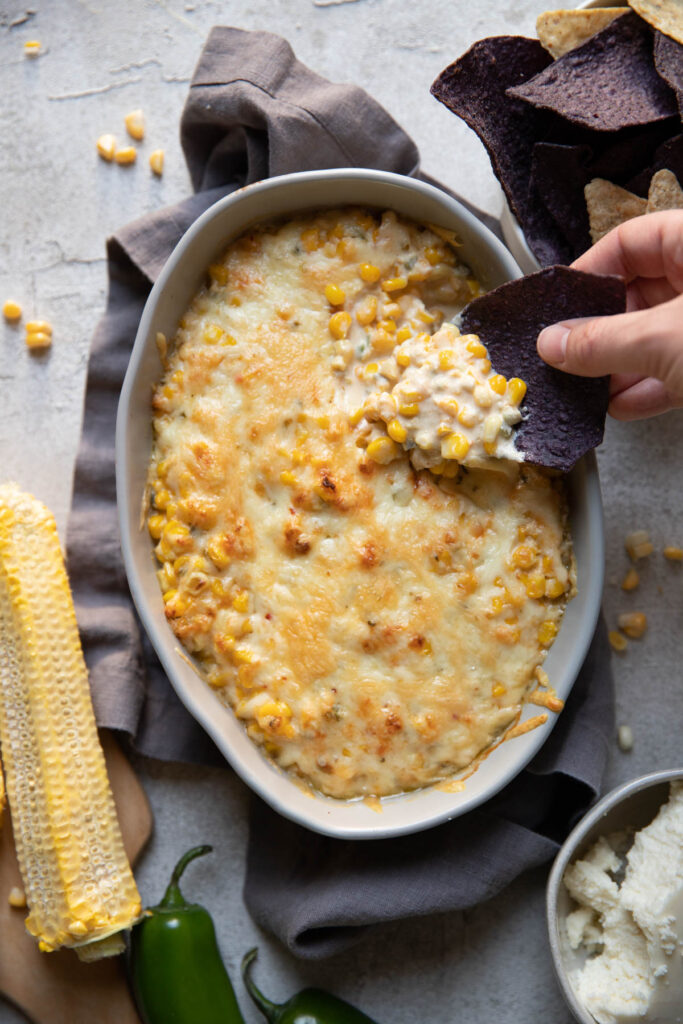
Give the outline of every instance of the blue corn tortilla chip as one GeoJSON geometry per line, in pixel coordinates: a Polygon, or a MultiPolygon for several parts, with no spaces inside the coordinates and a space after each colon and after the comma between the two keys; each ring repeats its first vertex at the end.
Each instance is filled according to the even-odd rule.
{"type": "Polygon", "coordinates": [[[512,211],[521,223],[525,221],[528,208],[527,197],[533,143],[544,135],[553,117],[505,94],[508,87],[522,83],[553,61],[538,40],[515,36],[502,36],[484,39],[476,43],[462,56],[443,71],[431,86],[431,93],[476,132],[487,150],[494,171],[504,190],[512,211]]]}
{"type": "Polygon", "coordinates": [[[635,126],[641,126],[672,117],[678,113],[675,93],[655,70],[653,58],[653,33],[649,26],[634,14],[630,13],[620,16],[581,46],[570,51],[521,85],[508,87],[508,96],[524,101],[536,108],[549,110],[570,122],[595,130],[607,132],[635,126]]]}
{"type": "Polygon", "coordinates": [[[525,418],[516,430],[515,445],[527,462],[567,472],[586,453],[601,443],[609,400],[609,377],[586,378],[568,374],[548,366],[538,355],[536,345],[538,334],[543,328],[559,321],[581,317],[615,315],[626,310],[626,285],[620,277],[589,274],[561,266],[553,266],[503,285],[472,301],[460,314],[459,325],[463,333],[476,333],[487,348],[494,369],[508,377],[517,376],[526,381],[528,388],[524,404],[525,418]]]}
{"type": "Polygon", "coordinates": [[[654,53],[655,68],[660,76],[676,93],[677,101],[680,114],[683,118],[683,46],[674,39],[658,31],[655,32],[654,53]]]}
{"type": "Polygon", "coordinates": [[[651,178],[658,170],[667,169],[673,172],[679,181],[683,181],[683,133],[668,140],[658,147],[650,164],[643,170],[628,181],[624,186],[630,191],[643,197],[647,197],[651,178]]]}
{"type": "Polygon", "coordinates": [[[549,212],[567,244],[570,257],[555,262],[572,262],[591,245],[588,219],[583,190],[591,176],[588,169],[594,154],[591,147],[585,144],[572,146],[553,143],[537,143],[533,149],[531,170],[530,189],[549,212]]]}

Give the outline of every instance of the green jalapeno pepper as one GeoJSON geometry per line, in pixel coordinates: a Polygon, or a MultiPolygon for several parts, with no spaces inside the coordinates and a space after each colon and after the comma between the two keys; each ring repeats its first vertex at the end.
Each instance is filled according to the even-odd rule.
{"type": "Polygon", "coordinates": [[[213,922],[207,910],[199,904],[188,904],[180,892],[179,881],[187,865],[196,858],[211,852],[212,846],[199,846],[190,850],[178,861],[165,894],[159,905],[148,909],[148,915],[132,931],[129,964],[133,991],[143,1024],[244,1024],[230,980],[220,955],[213,922]]]}
{"type": "Polygon", "coordinates": [[[248,952],[242,960],[242,976],[246,987],[253,1001],[270,1024],[376,1024],[373,1020],[361,1011],[337,997],[318,988],[307,988],[298,993],[282,1004],[276,1004],[264,997],[251,979],[251,966],[258,953],[256,948],[248,952]]]}

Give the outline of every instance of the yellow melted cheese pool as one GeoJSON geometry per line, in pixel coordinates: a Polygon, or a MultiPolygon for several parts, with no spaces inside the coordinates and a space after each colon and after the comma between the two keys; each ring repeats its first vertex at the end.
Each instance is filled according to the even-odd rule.
{"type": "Polygon", "coordinates": [[[161,567],[158,573],[169,623],[218,697],[242,720],[248,733],[275,761],[327,795],[339,798],[392,794],[444,780],[468,766],[515,722],[557,628],[575,579],[561,480],[515,462],[500,463],[506,472],[449,464],[418,470],[399,445],[388,463],[372,458],[373,435],[360,409],[370,393],[392,391],[398,381],[396,350],[419,336],[430,338],[479,291],[446,235],[385,213],[343,208],[254,228],[231,245],[182,319],[153,399],[155,443],[150,470],[150,530],[161,567]]]}

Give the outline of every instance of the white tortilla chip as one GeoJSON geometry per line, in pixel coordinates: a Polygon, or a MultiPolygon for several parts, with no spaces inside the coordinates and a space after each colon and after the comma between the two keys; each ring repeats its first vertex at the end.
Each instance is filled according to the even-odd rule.
{"type": "Polygon", "coordinates": [[[586,185],[584,191],[588,211],[590,232],[593,244],[615,227],[629,219],[645,214],[647,210],[647,201],[625,189],[601,178],[595,178],[586,185]]]}
{"type": "Polygon", "coordinates": [[[648,192],[647,213],[675,209],[683,209],[683,190],[676,176],[669,169],[662,169],[653,175],[648,192]]]}
{"type": "Polygon", "coordinates": [[[620,15],[627,12],[630,8],[625,7],[597,8],[582,10],[557,10],[544,12],[537,18],[536,27],[537,36],[543,47],[556,59],[573,49],[581,45],[620,15]]]}
{"type": "Polygon", "coordinates": [[[642,18],[657,30],[683,44],[683,0],[628,0],[630,7],[642,18]]]}

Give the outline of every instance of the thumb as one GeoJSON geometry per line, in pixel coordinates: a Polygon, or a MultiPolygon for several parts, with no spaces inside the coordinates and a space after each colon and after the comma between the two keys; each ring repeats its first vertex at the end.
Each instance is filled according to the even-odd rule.
{"type": "Polygon", "coordinates": [[[669,391],[676,395],[683,395],[683,295],[652,308],[613,316],[570,320],[550,326],[541,332],[538,339],[538,353],[545,361],[566,372],[588,377],[629,373],[655,378],[665,383],[669,391]]]}

